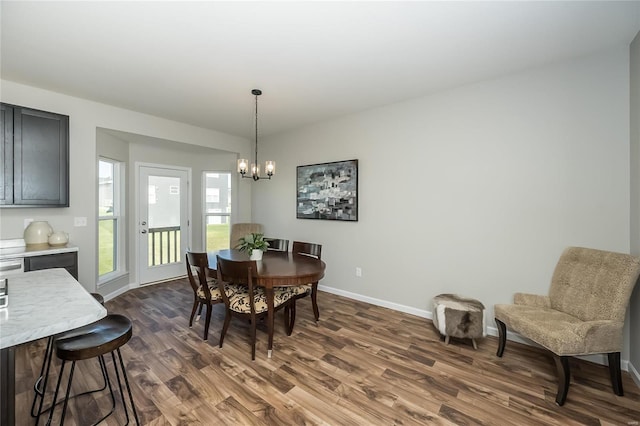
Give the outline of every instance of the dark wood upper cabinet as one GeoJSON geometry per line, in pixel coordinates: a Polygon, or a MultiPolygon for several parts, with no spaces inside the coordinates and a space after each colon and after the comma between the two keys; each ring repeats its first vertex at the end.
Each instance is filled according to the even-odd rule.
{"type": "Polygon", "coordinates": [[[0,195],[0,207],[69,207],[69,116],[62,115],[14,105],[2,104],[2,191],[0,195]]]}

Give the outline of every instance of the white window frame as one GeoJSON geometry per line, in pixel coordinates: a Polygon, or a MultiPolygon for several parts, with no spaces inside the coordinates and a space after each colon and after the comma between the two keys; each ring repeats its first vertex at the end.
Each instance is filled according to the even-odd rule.
{"type": "Polygon", "coordinates": [[[103,275],[99,275],[99,268],[97,267],[98,278],[97,283],[98,287],[109,282],[114,280],[127,273],[126,267],[125,254],[126,243],[125,238],[125,226],[126,222],[125,211],[125,199],[126,195],[125,178],[125,164],[121,161],[100,156],[98,159],[98,168],[100,162],[106,162],[112,164],[113,168],[113,214],[110,216],[100,216],[98,212],[97,239],[97,252],[99,257],[99,222],[102,220],[114,220],[115,241],[114,248],[114,261],[115,265],[114,270],[103,275]]]}
{"type": "Polygon", "coordinates": [[[201,192],[203,221],[202,222],[202,238],[204,250],[207,250],[207,225],[209,216],[224,217],[228,217],[229,226],[231,226],[231,215],[233,211],[233,199],[229,200],[229,204],[231,207],[231,212],[208,212],[206,207],[207,203],[207,182],[206,180],[207,174],[226,174],[230,175],[230,188],[229,196],[232,197],[233,191],[233,175],[231,171],[203,171],[202,176],[202,194],[201,192]]]}

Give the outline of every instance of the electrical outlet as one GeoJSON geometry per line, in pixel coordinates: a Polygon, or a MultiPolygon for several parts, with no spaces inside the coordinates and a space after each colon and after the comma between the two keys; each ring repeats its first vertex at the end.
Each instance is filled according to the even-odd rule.
{"type": "Polygon", "coordinates": [[[83,227],[87,226],[87,218],[85,217],[75,217],[74,220],[74,226],[77,227],[83,227]]]}
{"type": "Polygon", "coordinates": [[[360,267],[356,267],[355,272],[356,277],[362,277],[362,269],[360,267]]]}

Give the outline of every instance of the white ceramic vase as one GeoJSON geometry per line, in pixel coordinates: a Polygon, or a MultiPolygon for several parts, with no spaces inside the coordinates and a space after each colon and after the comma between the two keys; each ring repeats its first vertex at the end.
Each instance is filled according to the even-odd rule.
{"type": "Polygon", "coordinates": [[[25,228],[23,237],[26,245],[47,245],[49,236],[53,233],[53,230],[47,221],[33,221],[25,228]]]}
{"type": "Polygon", "coordinates": [[[63,246],[67,244],[69,240],[69,236],[66,232],[60,231],[56,231],[51,234],[48,239],[48,244],[51,246],[63,246]]]}
{"type": "Polygon", "coordinates": [[[250,256],[250,260],[254,260],[257,261],[262,260],[263,255],[263,251],[258,249],[253,249],[250,256]]]}

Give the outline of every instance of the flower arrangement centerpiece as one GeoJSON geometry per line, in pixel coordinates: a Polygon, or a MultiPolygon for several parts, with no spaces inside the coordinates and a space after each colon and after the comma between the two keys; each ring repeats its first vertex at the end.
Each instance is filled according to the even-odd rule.
{"type": "Polygon", "coordinates": [[[264,235],[260,233],[250,233],[239,239],[239,243],[236,248],[240,251],[246,251],[250,256],[250,260],[261,260],[263,252],[265,252],[269,246],[268,242],[264,240],[264,235]]]}

